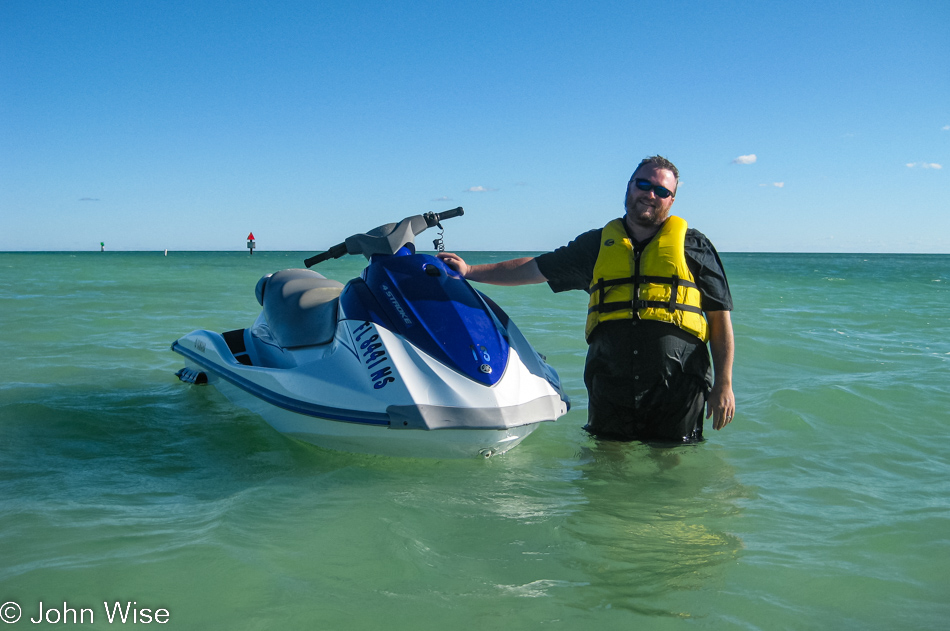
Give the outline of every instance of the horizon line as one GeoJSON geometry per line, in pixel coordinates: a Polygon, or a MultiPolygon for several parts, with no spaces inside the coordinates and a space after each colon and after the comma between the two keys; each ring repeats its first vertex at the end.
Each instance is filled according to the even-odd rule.
{"type": "MultiPolygon", "coordinates": [[[[194,250],[184,249],[178,250],[162,249],[129,250],[119,249],[98,251],[89,249],[75,250],[10,250],[0,249],[0,254],[73,254],[82,253],[86,254],[151,253],[163,254],[168,253],[224,253],[243,254],[249,257],[253,256],[245,250],[219,249],[203,250],[194,250]]],[[[823,254],[884,255],[921,255],[925,256],[940,255],[950,255],[950,251],[944,252],[935,251],[921,252],[893,251],[879,251],[875,252],[861,251],[762,250],[716,250],[721,254],[823,254]]],[[[545,253],[551,250],[498,250],[476,249],[459,249],[455,252],[484,253],[508,252],[521,253],[545,253]]],[[[312,255],[322,253],[326,250],[262,250],[256,249],[256,253],[272,253],[285,254],[290,253],[312,255]]],[[[417,253],[436,253],[436,250],[417,250],[417,253]]]]}

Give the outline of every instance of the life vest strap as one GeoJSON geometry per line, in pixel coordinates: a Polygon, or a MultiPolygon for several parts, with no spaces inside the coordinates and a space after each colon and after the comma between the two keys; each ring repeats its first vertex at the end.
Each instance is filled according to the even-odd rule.
{"type": "Polygon", "coordinates": [[[674,284],[689,288],[699,289],[697,285],[693,282],[676,276],[670,277],[644,276],[640,276],[640,283],[669,284],[674,284]],[[670,281],[676,281],[673,283],[670,281]]]}
{"type": "Polygon", "coordinates": [[[644,283],[676,285],[689,288],[699,289],[697,285],[693,282],[677,277],[640,276],[637,278],[633,277],[629,277],[610,279],[598,279],[591,287],[588,293],[593,293],[608,287],[619,285],[630,284],[638,285],[644,283]]]}
{"type": "MultiPolygon", "coordinates": [[[[637,310],[647,308],[662,308],[669,309],[671,303],[663,301],[655,301],[638,300],[631,302],[608,302],[593,306],[588,309],[588,313],[598,312],[603,313],[607,313],[627,309],[631,309],[635,306],[637,310]]],[[[676,302],[673,309],[699,314],[703,313],[702,308],[676,302]]]]}
{"type": "Polygon", "coordinates": [[[693,288],[698,290],[698,286],[693,282],[674,275],[670,277],[652,276],[642,276],[638,274],[632,277],[608,279],[599,278],[591,288],[590,293],[597,291],[600,295],[598,303],[588,309],[588,313],[597,312],[604,313],[631,308],[635,319],[639,319],[638,309],[649,308],[665,308],[671,313],[678,310],[701,314],[703,309],[676,302],[679,287],[693,288]],[[644,283],[659,284],[665,284],[671,287],[669,302],[637,300],[631,302],[606,302],[604,292],[607,287],[630,284],[634,285],[634,295],[639,294],[639,286],[644,283]]]}
{"type": "Polygon", "coordinates": [[[638,300],[636,303],[638,309],[649,308],[668,308],[670,311],[679,310],[699,314],[703,313],[702,308],[676,302],[673,303],[673,308],[669,308],[671,303],[660,301],[650,301],[638,300]]]}
{"type": "Polygon", "coordinates": [[[602,278],[597,280],[591,287],[589,291],[591,294],[597,291],[601,291],[605,288],[613,286],[628,284],[635,284],[635,278],[631,277],[623,277],[625,278],[605,279],[602,278]]]}

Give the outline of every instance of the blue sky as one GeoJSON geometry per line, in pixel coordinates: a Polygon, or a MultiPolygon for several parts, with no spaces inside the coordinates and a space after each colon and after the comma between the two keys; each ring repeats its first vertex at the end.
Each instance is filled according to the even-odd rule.
{"type": "Polygon", "coordinates": [[[639,159],[658,152],[674,160],[682,174],[675,212],[709,236],[721,251],[950,252],[950,1],[873,2],[413,2],[65,1],[1,0],[0,5],[0,221],[3,250],[95,250],[103,240],[109,250],[240,250],[252,230],[261,250],[322,250],[350,234],[412,214],[464,205],[466,216],[446,224],[446,246],[455,250],[547,250],[621,214],[625,182],[639,159]]]}

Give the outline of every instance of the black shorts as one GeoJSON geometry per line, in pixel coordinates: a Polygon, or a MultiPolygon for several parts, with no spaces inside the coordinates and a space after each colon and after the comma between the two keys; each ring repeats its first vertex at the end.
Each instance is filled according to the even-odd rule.
{"type": "Polygon", "coordinates": [[[704,390],[685,396],[671,396],[653,406],[635,406],[625,405],[603,389],[597,388],[595,379],[595,389],[589,392],[588,424],[583,428],[596,437],[614,440],[637,440],[650,442],[695,443],[703,440],[703,422],[706,398],[704,390]]]}
{"type": "Polygon", "coordinates": [[[704,408],[711,381],[711,373],[706,346],[696,338],[669,324],[647,321],[611,321],[598,326],[591,338],[584,376],[589,395],[589,413],[586,430],[599,437],[614,439],[690,443],[702,440],[704,408]]]}

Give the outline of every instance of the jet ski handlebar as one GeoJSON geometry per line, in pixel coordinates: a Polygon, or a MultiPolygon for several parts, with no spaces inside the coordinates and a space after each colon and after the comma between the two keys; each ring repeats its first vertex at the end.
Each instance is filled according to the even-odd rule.
{"type": "Polygon", "coordinates": [[[309,268],[317,264],[327,260],[339,258],[346,254],[347,252],[345,243],[341,243],[331,247],[325,252],[322,253],[309,258],[304,261],[305,266],[309,268]]]}
{"type": "Polygon", "coordinates": [[[463,207],[458,207],[453,209],[445,211],[441,213],[427,213],[423,215],[426,219],[428,227],[433,227],[439,224],[443,220],[460,216],[464,214],[463,207]]]}
{"type": "Polygon", "coordinates": [[[440,221],[464,215],[462,206],[439,213],[430,212],[405,218],[397,224],[385,224],[365,233],[357,234],[347,238],[344,242],[333,246],[325,252],[306,259],[304,263],[307,268],[327,260],[339,258],[346,254],[362,254],[368,258],[375,254],[395,254],[400,248],[409,243],[414,243],[414,236],[431,227],[440,226],[440,221]]]}

